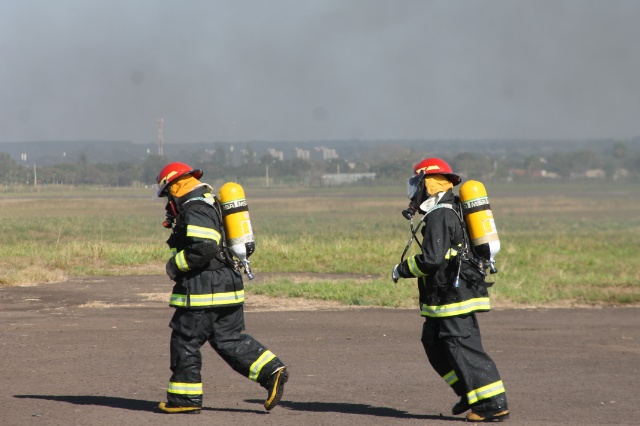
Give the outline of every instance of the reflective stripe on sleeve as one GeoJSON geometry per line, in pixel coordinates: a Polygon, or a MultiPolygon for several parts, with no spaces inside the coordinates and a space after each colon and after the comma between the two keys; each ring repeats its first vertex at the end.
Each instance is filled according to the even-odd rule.
{"type": "MultiPolygon", "coordinates": [[[[416,277],[421,277],[429,275],[425,273],[418,267],[417,261],[417,257],[420,255],[414,255],[407,259],[407,265],[411,273],[416,277]]],[[[449,260],[459,254],[458,248],[451,247],[445,254],[445,260],[449,260]]]]}
{"type": "Polygon", "coordinates": [[[180,271],[186,272],[190,270],[190,267],[189,267],[185,257],[185,253],[184,251],[180,251],[175,257],[175,261],[177,266],[180,271]]]}
{"type": "Polygon", "coordinates": [[[193,225],[187,225],[186,236],[189,237],[195,237],[197,238],[214,240],[215,242],[219,244],[221,239],[221,234],[213,228],[209,228],[193,225]]]}
{"type": "Polygon", "coordinates": [[[415,255],[410,257],[407,261],[407,263],[409,270],[414,276],[419,277],[425,276],[428,274],[426,274],[419,269],[417,265],[416,258],[419,255],[415,255]]]}

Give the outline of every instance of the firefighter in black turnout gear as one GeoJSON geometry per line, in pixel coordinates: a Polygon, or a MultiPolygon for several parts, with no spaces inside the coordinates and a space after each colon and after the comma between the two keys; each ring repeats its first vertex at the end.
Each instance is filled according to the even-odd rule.
{"type": "Polygon", "coordinates": [[[172,372],[167,391],[167,402],[160,402],[159,409],[166,413],[199,413],[203,402],[203,390],[201,376],[202,357],[200,349],[207,342],[235,371],[265,387],[268,393],[264,405],[267,411],[273,409],[280,401],[288,375],[286,368],[278,357],[249,335],[244,333],[244,318],[243,313],[244,291],[242,278],[225,246],[225,232],[218,202],[209,185],[199,181],[203,173],[183,163],[172,163],[164,167],[157,179],[156,196],[167,198],[167,219],[163,226],[173,229],[168,242],[173,254],[166,266],[167,275],[175,282],[169,304],[176,309],[169,325],[172,330],[170,345],[170,367],[172,372]]]}
{"type": "Polygon", "coordinates": [[[469,247],[467,230],[461,215],[460,200],[453,192],[453,187],[461,182],[460,177],[454,174],[447,163],[437,158],[427,158],[414,166],[414,175],[408,181],[408,195],[411,200],[409,208],[402,213],[409,219],[417,212],[423,214],[421,253],[404,259],[393,268],[392,281],[397,282],[399,278],[418,278],[420,313],[425,318],[421,339],[430,364],[461,399],[451,408],[454,416],[470,410],[465,420],[473,422],[504,421],[509,415],[504,385],[495,364],[483,348],[476,312],[490,311],[490,301],[482,263],[478,263],[469,247]]]}

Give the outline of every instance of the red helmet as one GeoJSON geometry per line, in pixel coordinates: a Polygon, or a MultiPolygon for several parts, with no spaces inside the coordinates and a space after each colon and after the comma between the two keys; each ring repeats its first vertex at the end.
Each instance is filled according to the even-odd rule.
{"type": "Polygon", "coordinates": [[[159,197],[166,195],[165,190],[175,181],[184,176],[190,175],[197,179],[201,178],[203,174],[202,170],[191,168],[188,164],[177,162],[173,162],[164,167],[156,178],[157,184],[157,191],[156,195],[159,197]]]}
{"type": "Polygon", "coordinates": [[[426,158],[418,163],[413,167],[415,175],[421,172],[425,175],[441,174],[445,176],[455,186],[461,183],[461,178],[457,175],[453,173],[451,168],[446,162],[441,159],[437,158],[426,158]]]}

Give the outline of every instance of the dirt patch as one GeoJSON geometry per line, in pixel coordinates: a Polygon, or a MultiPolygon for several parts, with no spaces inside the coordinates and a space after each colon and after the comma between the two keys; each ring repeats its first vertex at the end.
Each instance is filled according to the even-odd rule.
{"type": "Polygon", "coordinates": [[[365,308],[362,306],[345,305],[334,301],[327,301],[299,298],[275,298],[259,295],[248,295],[245,300],[245,311],[250,312],[285,311],[322,311],[343,310],[358,309],[365,308]]]}

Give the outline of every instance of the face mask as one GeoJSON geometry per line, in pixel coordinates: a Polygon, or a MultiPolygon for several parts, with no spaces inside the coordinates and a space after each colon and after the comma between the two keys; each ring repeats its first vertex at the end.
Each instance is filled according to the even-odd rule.
{"type": "MultiPolygon", "coordinates": [[[[453,188],[453,184],[443,175],[439,174],[424,175],[422,171],[408,179],[407,184],[407,194],[410,201],[408,208],[401,213],[405,218],[409,219],[418,212],[425,213],[421,207],[430,197],[453,188]]],[[[435,198],[433,204],[438,203],[435,198]]]]}
{"type": "Polygon", "coordinates": [[[421,172],[408,179],[407,184],[407,195],[410,200],[408,208],[402,211],[402,215],[408,220],[419,211],[419,207],[429,194],[425,194],[423,179],[424,181],[424,173],[421,172]]]}
{"type": "Polygon", "coordinates": [[[407,195],[410,200],[416,199],[423,188],[422,182],[424,178],[424,174],[425,173],[421,172],[416,174],[407,180],[407,195]]]}
{"type": "Polygon", "coordinates": [[[168,229],[171,229],[178,214],[176,206],[170,196],[165,207],[166,213],[166,217],[163,223],[163,226],[168,229]]]}

